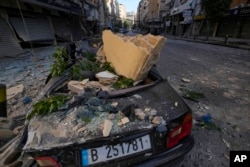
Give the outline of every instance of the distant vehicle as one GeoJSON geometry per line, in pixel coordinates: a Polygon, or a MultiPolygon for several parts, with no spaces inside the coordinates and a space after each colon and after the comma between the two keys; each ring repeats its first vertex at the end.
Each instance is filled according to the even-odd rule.
{"type": "MultiPolygon", "coordinates": [[[[129,118],[130,122],[124,126],[113,131],[109,135],[104,137],[100,134],[96,125],[90,126],[97,129],[96,133],[90,129],[88,134],[82,134],[82,137],[69,139],[76,133],[72,130],[72,134],[68,134],[64,136],[58,132],[58,136],[51,136],[50,131],[45,132],[44,136],[40,136],[38,129],[35,134],[29,132],[29,126],[23,134],[23,146],[29,142],[34,144],[38,141],[39,145],[33,147],[33,149],[25,147],[24,150],[25,154],[28,154],[35,158],[37,164],[42,167],[48,166],[57,167],[63,167],[106,166],[125,166],[134,166],[151,167],[160,165],[169,166],[174,166],[191,150],[194,145],[194,140],[191,134],[192,126],[192,114],[191,110],[183,100],[169,84],[167,80],[164,80],[154,65],[145,80],[140,85],[111,92],[91,92],[91,90],[85,90],[89,92],[88,97],[80,97],[76,94],[73,95],[81,100],[67,106],[73,106],[75,110],[81,107],[90,106],[93,110],[99,104],[106,104],[118,102],[118,107],[111,112],[122,111],[129,118]],[[146,107],[156,110],[147,110],[152,114],[141,121],[135,119],[134,109],[146,107]],[[161,122],[153,124],[151,121],[154,115],[157,115],[161,122]],[[36,141],[28,141],[31,134],[39,136],[36,141]],[[92,98],[97,98],[98,102],[92,105],[87,102],[92,98]],[[54,143],[47,147],[41,147],[42,143],[46,145],[50,142],[54,143]],[[57,140],[51,140],[52,137],[57,140]]],[[[53,82],[49,81],[42,93],[49,90],[49,96],[60,94],[70,93],[64,85],[67,80],[65,75],[53,82]]],[[[73,111],[68,107],[63,110],[63,113],[69,114],[73,111]]],[[[58,122],[68,118],[66,116],[57,121],[55,116],[51,122],[58,122]]],[[[105,113],[100,112],[96,112],[95,115],[100,115],[105,113]]],[[[58,127],[59,129],[64,127],[58,127]]]]}
{"type": "Polygon", "coordinates": [[[151,34],[156,35],[160,35],[160,28],[152,28],[150,31],[151,34]]]}
{"type": "Polygon", "coordinates": [[[127,34],[125,33],[130,32],[126,29],[121,28],[120,30],[119,28],[119,33],[127,34]]]}

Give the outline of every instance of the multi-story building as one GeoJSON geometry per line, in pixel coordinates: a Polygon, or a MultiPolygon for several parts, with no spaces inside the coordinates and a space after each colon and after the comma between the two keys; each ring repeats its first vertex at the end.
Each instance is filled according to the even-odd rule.
{"type": "MultiPolygon", "coordinates": [[[[120,20],[119,6],[118,0],[66,0],[68,1],[56,0],[0,0],[0,32],[5,32],[0,34],[0,56],[18,55],[22,52],[22,47],[29,47],[38,44],[57,44],[58,41],[72,41],[79,40],[86,36],[90,36],[99,34],[103,28],[112,27],[116,20],[120,20]]],[[[125,19],[126,17],[126,13],[124,9],[121,16],[125,19]]]]}
{"type": "Polygon", "coordinates": [[[107,26],[112,28],[114,24],[118,19],[119,21],[119,2],[116,0],[105,0],[106,5],[105,22],[106,26],[107,26]]]}
{"type": "Polygon", "coordinates": [[[126,7],[122,4],[120,2],[119,7],[119,16],[122,21],[126,20],[126,7]]]}
{"type": "Polygon", "coordinates": [[[160,0],[141,0],[139,4],[138,10],[137,13],[139,19],[138,19],[140,23],[139,23],[144,29],[148,29],[150,31],[155,31],[153,30],[157,27],[160,27],[161,19],[160,21],[159,14],[160,4],[160,0]]]}
{"type": "Polygon", "coordinates": [[[136,17],[138,21],[137,23],[139,28],[144,29],[151,30],[160,29],[167,34],[185,37],[186,36],[219,36],[223,37],[228,36],[239,38],[250,38],[250,0],[233,0],[227,12],[215,25],[209,24],[209,18],[206,17],[205,12],[202,7],[202,0],[140,0],[137,10],[137,15],[136,17]]]}
{"type": "Polygon", "coordinates": [[[134,12],[127,12],[126,15],[126,20],[128,23],[130,28],[134,25],[136,20],[135,21],[136,15],[136,13],[134,12]]]}
{"type": "Polygon", "coordinates": [[[202,28],[206,26],[204,26],[204,22],[206,18],[205,13],[202,9],[202,0],[196,0],[195,5],[194,3],[193,16],[193,27],[191,32],[190,35],[197,36],[201,34],[206,35],[206,32],[204,32],[204,28],[202,28]]]}
{"type": "Polygon", "coordinates": [[[45,0],[0,0],[0,32],[5,32],[0,34],[0,55],[3,56],[15,55],[21,52],[23,47],[33,46],[37,44],[55,44],[59,41],[72,41],[81,39],[85,36],[92,34],[97,28],[93,25],[97,25],[99,17],[98,10],[98,5],[96,1],[85,0],[87,1],[73,0],[64,1],[58,0],[51,1],[45,0]],[[91,25],[90,27],[85,24],[91,25]]]}
{"type": "Polygon", "coordinates": [[[237,38],[250,38],[250,0],[232,0],[229,11],[224,18],[220,21],[218,29],[216,33],[217,36],[229,36],[237,38]]]}
{"type": "Polygon", "coordinates": [[[162,28],[165,33],[170,33],[171,27],[171,23],[170,12],[174,3],[174,0],[160,0],[159,16],[159,18],[161,21],[161,30],[162,28]]]}
{"type": "Polygon", "coordinates": [[[172,8],[170,11],[171,21],[172,25],[171,26],[171,34],[180,36],[187,35],[190,31],[191,25],[193,21],[192,14],[194,6],[194,0],[175,0],[172,8]]]}
{"type": "Polygon", "coordinates": [[[137,17],[136,15],[138,22],[138,27],[142,29],[143,29],[147,26],[146,19],[146,15],[148,8],[147,10],[148,0],[141,0],[139,3],[137,10],[137,17]]]}
{"type": "Polygon", "coordinates": [[[230,37],[239,38],[250,38],[250,1],[248,0],[232,0],[231,4],[224,16],[214,25],[213,24],[209,30],[207,22],[209,20],[206,16],[204,11],[202,9],[202,0],[196,0],[195,6],[193,11],[193,17],[194,21],[192,30],[191,35],[208,36],[230,37]]]}

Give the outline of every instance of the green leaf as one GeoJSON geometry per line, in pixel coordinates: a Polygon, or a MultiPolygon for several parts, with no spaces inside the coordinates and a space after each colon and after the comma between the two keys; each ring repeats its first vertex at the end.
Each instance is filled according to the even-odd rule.
{"type": "Polygon", "coordinates": [[[58,95],[56,96],[52,96],[50,97],[37,102],[32,106],[33,108],[31,112],[27,116],[27,118],[28,120],[32,118],[33,116],[38,115],[42,115],[42,116],[55,111],[59,109],[70,97],[68,96],[62,96],[58,95]]]}
{"type": "Polygon", "coordinates": [[[68,57],[67,56],[66,50],[65,49],[57,48],[55,54],[54,52],[53,56],[55,59],[55,60],[52,65],[51,64],[50,70],[52,77],[54,77],[61,76],[65,71],[67,66],[67,62],[64,61],[64,58],[68,57]]]}
{"type": "Polygon", "coordinates": [[[133,86],[133,82],[134,82],[132,79],[124,77],[119,77],[118,81],[113,84],[112,87],[116,89],[123,89],[128,88],[133,86]]]}

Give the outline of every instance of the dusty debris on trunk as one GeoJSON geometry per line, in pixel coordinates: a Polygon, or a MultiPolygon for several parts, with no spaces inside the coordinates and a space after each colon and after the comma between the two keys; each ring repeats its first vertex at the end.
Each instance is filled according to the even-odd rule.
{"type": "Polygon", "coordinates": [[[69,104],[67,105],[68,109],[51,113],[49,115],[33,117],[30,121],[28,128],[28,139],[24,148],[26,150],[47,150],[56,147],[61,147],[72,144],[77,143],[83,143],[89,140],[116,134],[128,132],[132,130],[138,130],[147,128],[151,128],[155,124],[152,124],[150,120],[146,119],[142,120],[135,118],[135,111],[131,111],[127,118],[124,113],[120,112],[124,105],[129,104],[133,101],[135,103],[141,103],[138,109],[140,109],[143,113],[146,104],[140,102],[144,99],[137,99],[133,97],[106,100],[100,99],[96,97],[91,97],[93,98],[85,99],[85,98],[76,100],[71,102],[72,104],[76,104],[76,101],[80,102],[80,105],[73,105],[69,104]]]}

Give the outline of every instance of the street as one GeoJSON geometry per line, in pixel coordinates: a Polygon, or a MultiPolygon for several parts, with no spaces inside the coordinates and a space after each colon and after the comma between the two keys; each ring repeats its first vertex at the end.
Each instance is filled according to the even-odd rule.
{"type": "MultiPolygon", "coordinates": [[[[164,78],[167,78],[170,83],[181,96],[185,96],[188,90],[199,93],[205,96],[194,100],[184,99],[194,112],[193,120],[194,124],[192,134],[195,140],[195,145],[191,152],[189,152],[178,167],[194,167],[192,166],[204,167],[229,166],[229,151],[236,150],[250,150],[250,127],[249,123],[250,117],[250,83],[250,54],[248,50],[244,50],[221,46],[197,43],[180,40],[167,39],[166,43],[162,50],[157,66],[164,78]],[[207,114],[209,118],[206,123],[203,118],[207,114]]],[[[36,54],[33,56],[27,56],[17,59],[9,58],[1,60],[0,65],[0,82],[4,82],[8,83],[7,87],[14,86],[20,84],[24,84],[24,91],[20,94],[8,101],[8,113],[10,117],[26,113],[32,103],[25,104],[23,101],[24,97],[29,97],[34,101],[42,87],[49,72],[49,66],[52,60],[53,47],[48,47],[33,50],[36,54]]]]}
{"type": "Polygon", "coordinates": [[[250,83],[250,55],[249,51],[227,47],[176,40],[168,39],[165,46],[162,50],[160,60],[157,65],[164,77],[168,79],[170,83],[182,96],[186,93],[182,90],[190,90],[204,94],[204,98],[201,98],[197,101],[185,100],[192,109],[194,113],[194,123],[192,133],[195,139],[195,145],[191,152],[190,151],[179,167],[188,167],[195,166],[204,167],[229,166],[229,151],[236,150],[250,150],[250,127],[249,123],[250,117],[250,83]],[[201,116],[209,113],[211,117],[211,126],[207,126],[198,122],[201,116]],[[182,82],[183,77],[189,82],[182,82]]]}

